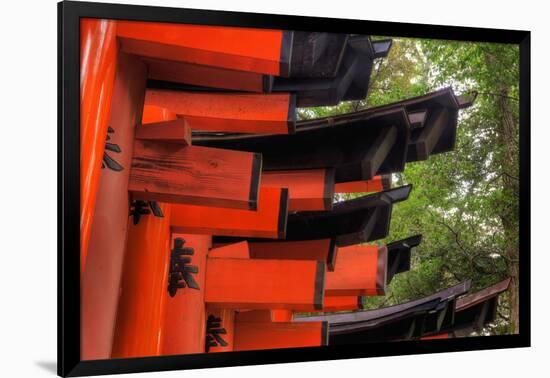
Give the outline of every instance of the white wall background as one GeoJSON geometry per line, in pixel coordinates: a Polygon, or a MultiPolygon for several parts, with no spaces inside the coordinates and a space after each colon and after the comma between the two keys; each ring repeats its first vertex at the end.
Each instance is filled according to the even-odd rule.
{"type": "MultiPolygon", "coordinates": [[[[31,377],[54,376],[56,355],[56,121],[56,2],[51,0],[1,2],[0,95],[0,168],[0,368],[2,377],[31,377]]],[[[443,372],[447,378],[486,375],[503,377],[548,376],[550,307],[550,251],[547,244],[548,184],[548,143],[550,136],[547,114],[550,99],[548,95],[550,58],[548,9],[543,1],[530,0],[489,2],[466,0],[451,2],[426,0],[372,1],[275,0],[262,2],[250,0],[146,0],[118,1],[113,2],[181,7],[349,18],[532,30],[532,156],[533,248],[532,309],[533,347],[529,349],[474,352],[276,365],[161,373],[153,373],[147,376],[177,377],[184,374],[188,377],[275,377],[307,376],[314,377],[347,377],[359,374],[373,376],[385,374],[407,377],[437,377],[443,372]]]]}

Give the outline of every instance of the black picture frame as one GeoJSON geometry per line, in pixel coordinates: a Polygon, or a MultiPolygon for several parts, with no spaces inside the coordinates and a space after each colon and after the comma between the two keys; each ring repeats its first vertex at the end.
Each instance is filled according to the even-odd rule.
{"type": "Polygon", "coordinates": [[[530,32],[510,30],[340,19],[160,7],[65,1],[58,3],[58,375],[63,376],[74,376],[142,372],[295,362],[401,355],[523,347],[530,346],[531,334],[530,311],[530,126],[530,32]],[[516,335],[459,338],[433,341],[427,340],[365,344],[360,348],[350,345],[209,354],[184,355],[88,361],[80,361],[80,321],[79,266],[79,158],[80,154],[79,141],[79,21],[82,17],[185,23],[263,28],[336,32],[455,40],[511,43],[520,45],[520,231],[520,332],[516,335]]]}

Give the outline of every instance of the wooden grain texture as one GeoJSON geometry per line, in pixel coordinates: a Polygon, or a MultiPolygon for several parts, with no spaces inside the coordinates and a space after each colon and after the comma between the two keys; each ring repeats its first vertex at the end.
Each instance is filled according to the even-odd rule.
{"type": "Polygon", "coordinates": [[[325,267],[324,263],[315,261],[234,259],[226,258],[213,258],[207,260],[205,299],[206,303],[213,308],[246,309],[290,309],[298,311],[313,311],[317,309],[321,309],[323,304],[325,267]]]}
{"type": "Polygon", "coordinates": [[[261,155],[237,151],[229,151],[217,149],[182,145],[171,143],[136,140],[134,144],[134,151],[130,173],[129,189],[133,199],[225,207],[241,209],[255,209],[261,168],[261,155]]]}
{"type": "Polygon", "coordinates": [[[230,236],[270,238],[281,239],[285,238],[288,210],[288,189],[266,188],[260,188],[259,201],[256,211],[192,205],[173,205],[171,224],[172,229],[176,232],[207,234],[230,236]]]}
{"type": "Polygon", "coordinates": [[[334,194],[334,169],[315,169],[313,170],[300,170],[268,171],[262,173],[262,186],[271,187],[285,187],[289,189],[289,211],[310,211],[331,210],[334,194]]]}
{"type": "Polygon", "coordinates": [[[204,92],[178,91],[159,89],[149,89],[146,94],[145,104],[150,105],[163,106],[185,118],[192,129],[225,132],[248,133],[286,134],[295,132],[296,109],[295,104],[295,96],[289,93],[267,94],[221,93],[204,92]]]}
{"type": "Polygon", "coordinates": [[[140,140],[173,143],[179,144],[183,146],[191,145],[191,138],[192,130],[184,119],[177,119],[175,120],[158,122],[139,125],[135,131],[135,138],[140,140]]]}
{"type": "MultiPolygon", "coordinates": [[[[211,244],[211,235],[171,234],[171,244],[173,248],[175,238],[185,239],[184,248],[193,248],[194,255],[190,256],[191,260],[190,265],[197,267],[198,272],[192,275],[200,289],[184,288],[178,289],[173,297],[168,295],[164,304],[164,319],[162,333],[162,355],[198,353],[204,353],[206,318],[204,299],[204,292],[206,273],[206,262],[208,250],[211,244]]],[[[166,292],[167,288],[163,286],[162,290],[166,292]]]]}

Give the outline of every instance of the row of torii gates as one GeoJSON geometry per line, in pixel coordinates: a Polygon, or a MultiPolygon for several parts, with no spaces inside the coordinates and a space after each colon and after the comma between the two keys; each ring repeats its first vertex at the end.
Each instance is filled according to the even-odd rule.
{"type": "Polygon", "coordinates": [[[406,163],[428,159],[430,155],[454,150],[458,112],[472,104],[474,98],[455,95],[451,87],[388,105],[331,117],[297,121],[297,107],[325,106],[366,98],[373,61],[386,58],[392,40],[372,40],[368,36],[124,21],[82,19],[81,28],[81,359],[97,359],[312,346],[421,338],[444,338],[483,326],[494,319],[498,295],[508,288],[508,280],[468,296],[469,281],[418,300],[377,310],[362,311],[363,296],[381,296],[394,275],[410,269],[411,249],[422,243],[420,234],[385,245],[364,244],[387,237],[393,205],[407,199],[412,185],[392,188],[391,174],[403,171],[406,163]],[[334,203],[334,193],[364,193],[355,199],[334,203]]]}

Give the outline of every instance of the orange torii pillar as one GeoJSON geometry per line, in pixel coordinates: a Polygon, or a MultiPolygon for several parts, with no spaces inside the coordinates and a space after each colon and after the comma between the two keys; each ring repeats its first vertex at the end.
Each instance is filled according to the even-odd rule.
{"type": "MultiPolygon", "coordinates": [[[[157,356],[161,354],[163,345],[162,332],[164,328],[166,301],[169,294],[167,289],[170,264],[170,204],[159,204],[158,206],[162,213],[162,217],[152,214],[141,214],[131,220],[128,233],[127,252],[124,262],[112,358],[124,358],[150,356],[157,356]]],[[[139,214],[135,208],[134,215],[139,214]]]]}
{"type": "Polygon", "coordinates": [[[207,308],[206,332],[205,351],[209,353],[216,352],[222,352],[233,351],[234,343],[234,334],[235,310],[229,309],[213,309],[207,308]]]}
{"type": "Polygon", "coordinates": [[[248,311],[235,314],[234,343],[233,351],[255,350],[283,348],[293,348],[328,345],[328,322],[293,323],[281,322],[272,322],[270,319],[271,316],[269,311],[248,311]]]}
{"type": "Polygon", "coordinates": [[[296,100],[295,95],[287,93],[267,94],[258,94],[191,92],[156,89],[148,89],[146,95],[145,104],[165,107],[185,119],[193,130],[248,133],[290,134],[295,132],[296,110],[296,100]]]}
{"type": "Polygon", "coordinates": [[[190,63],[232,70],[253,72],[261,74],[280,76],[288,76],[290,68],[290,56],[292,45],[292,32],[280,30],[215,26],[133,21],[119,21],[117,32],[123,51],[134,54],[157,59],[190,63]]]}
{"type": "Polygon", "coordinates": [[[116,21],[93,19],[81,19],[80,24],[80,175],[80,263],[81,281],[86,260],[95,207],[101,169],[101,164],[104,155],[115,75],[117,59],[116,30],[116,21]]]}
{"type": "Polygon", "coordinates": [[[326,279],[326,296],[375,296],[384,295],[385,291],[387,264],[387,246],[358,245],[339,248],[338,264],[333,272],[327,272],[326,279]]]}
{"type": "Polygon", "coordinates": [[[206,321],[204,297],[206,270],[206,257],[211,244],[211,235],[171,234],[170,268],[168,274],[168,286],[162,289],[168,292],[168,296],[165,302],[165,314],[162,332],[162,355],[205,353],[205,343],[206,321]]]}
{"type": "Polygon", "coordinates": [[[192,205],[173,205],[171,224],[174,232],[249,237],[284,238],[286,233],[286,226],[288,211],[288,189],[260,188],[259,201],[256,211],[192,205]]]}
{"type": "Polygon", "coordinates": [[[85,268],[81,275],[81,358],[86,360],[110,358],[111,354],[118,302],[122,268],[125,255],[129,207],[128,184],[135,126],[141,119],[146,80],[146,67],[138,58],[121,53],[118,56],[117,70],[108,125],[108,136],[103,135],[101,157],[103,161],[92,225],[85,268]]]}
{"type": "Polygon", "coordinates": [[[369,192],[377,192],[390,189],[391,185],[391,175],[378,175],[369,180],[347,182],[337,183],[335,185],[335,193],[346,193],[369,192]]]}
{"type": "Polygon", "coordinates": [[[210,257],[207,261],[205,293],[205,301],[210,308],[239,309],[292,309],[298,311],[313,311],[322,309],[324,294],[324,280],[326,268],[324,262],[312,261],[284,260],[256,260],[237,258],[222,258],[210,257]]]}
{"type": "Polygon", "coordinates": [[[335,182],[334,169],[313,169],[311,170],[269,171],[262,173],[261,185],[267,187],[285,187],[289,189],[289,211],[314,211],[331,210],[333,201],[335,182]]]}

